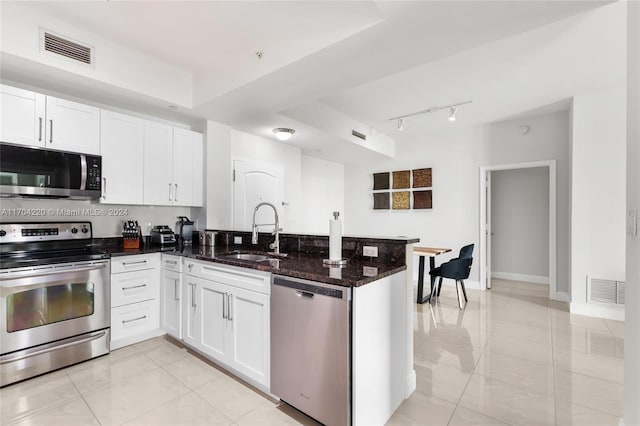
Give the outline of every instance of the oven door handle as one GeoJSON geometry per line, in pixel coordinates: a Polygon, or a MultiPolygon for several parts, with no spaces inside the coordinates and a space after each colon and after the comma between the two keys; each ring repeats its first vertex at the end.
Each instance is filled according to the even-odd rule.
{"type": "MultiPolygon", "coordinates": [[[[79,272],[83,272],[102,269],[106,268],[107,263],[102,263],[89,266],[69,269],[62,267],[58,268],[36,269],[36,268],[28,270],[12,272],[6,276],[0,277],[0,282],[42,276],[61,274],[70,274],[79,272]]],[[[24,286],[33,286],[25,284],[24,286]]],[[[16,286],[19,287],[24,287],[22,286],[16,286]]]]}
{"type": "Polygon", "coordinates": [[[103,337],[106,333],[106,331],[103,331],[97,334],[85,337],[81,336],[71,341],[66,342],[66,343],[49,347],[32,352],[24,353],[26,351],[21,351],[20,350],[21,354],[13,355],[6,355],[0,358],[0,365],[18,361],[49,352],[63,348],[91,341],[96,340],[103,337]]]}

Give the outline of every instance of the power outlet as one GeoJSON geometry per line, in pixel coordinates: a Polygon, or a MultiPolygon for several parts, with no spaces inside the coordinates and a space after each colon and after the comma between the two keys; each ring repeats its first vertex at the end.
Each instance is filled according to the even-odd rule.
{"type": "Polygon", "coordinates": [[[374,257],[378,257],[378,247],[376,246],[363,246],[363,256],[374,257]]]}
{"type": "Polygon", "coordinates": [[[242,236],[234,236],[234,244],[242,244],[242,236]]]}

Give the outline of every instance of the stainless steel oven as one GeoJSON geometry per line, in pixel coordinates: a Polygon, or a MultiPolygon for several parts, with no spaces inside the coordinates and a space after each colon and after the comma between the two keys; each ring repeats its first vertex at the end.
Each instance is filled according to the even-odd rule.
{"type": "Polygon", "coordinates": [[[9,235],[9,240],[26,239],[31,242],[3,244],[2,265],[0,272],[0,337],[1,341],[0,370],[0,387],[5,385],[101,355],[109,352],[110,330],[110,264],[104,253],[92,253],[90,246],[79,247],[78,242],[90,242],[90,237],[80,238],[73,244],[69,245],[65,233],[75,236],[83,226],[90,227],[90,223],[62,224],[0,224],[0,241],[9,235]],[[11,246],[15,250],[5,250],[6,246],[11,246]]]}

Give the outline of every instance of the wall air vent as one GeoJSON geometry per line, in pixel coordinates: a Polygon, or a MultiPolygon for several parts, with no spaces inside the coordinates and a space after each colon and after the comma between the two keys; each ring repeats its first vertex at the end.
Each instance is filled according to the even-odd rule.
{"type": "Polygon", "coordinates": [[[588,302],[593,302],[615,304],[625,305],[625,283],[618,281],[598,279],[590,279],[588,287],[588,302]]]}
{"type": "Polygon", "coordinates": [[[90,46],[82,44],[41,28],[40,31],[40,48],[41,52],[58,56],[62,56],[69,59],[83,64],[93,66],[93,48],[90,46]]]}
{"type": "Polygon", "coordinates": [[[366,141],[366,135],[357,131],[353,130],[352,131],[352,135],[366,141]]]}

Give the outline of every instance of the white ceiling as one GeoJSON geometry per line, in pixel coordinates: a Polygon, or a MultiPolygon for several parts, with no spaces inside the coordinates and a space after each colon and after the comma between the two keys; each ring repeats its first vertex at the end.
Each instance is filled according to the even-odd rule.
{"type": "MultiPolygon", "coordinates": [[[[141,2],[34,2],[29,5],[82,29],[91,31],[157,59],[189,71],[193,75],[194,107],[180,110],[181,114],[214,120],[254,134],[272,138],[271,128],[285,126],[297,129],[291,143],[316,156],[343,162],[365,158],[356,150],[345,150],[343,141],[311,123],[296,121],[296,109],[322,104],[393,137],[398,142],[437,126],[449,125],[444,112],[408,119],[405,132],[398,133],[387,118],[436,106],[473,99],[473,103],[464,106],[455,125],[478,124],[499,120],[561,101],[579,93],[624,85],[625,51],[624,5],[603,1],[373,1],[141,2]],[[258,50],[265,52],[261,60],[255,56],[258,50]]],[[[150,103],[132,93],[128,102],[138,102],[141,108],[150,103]]]]}

